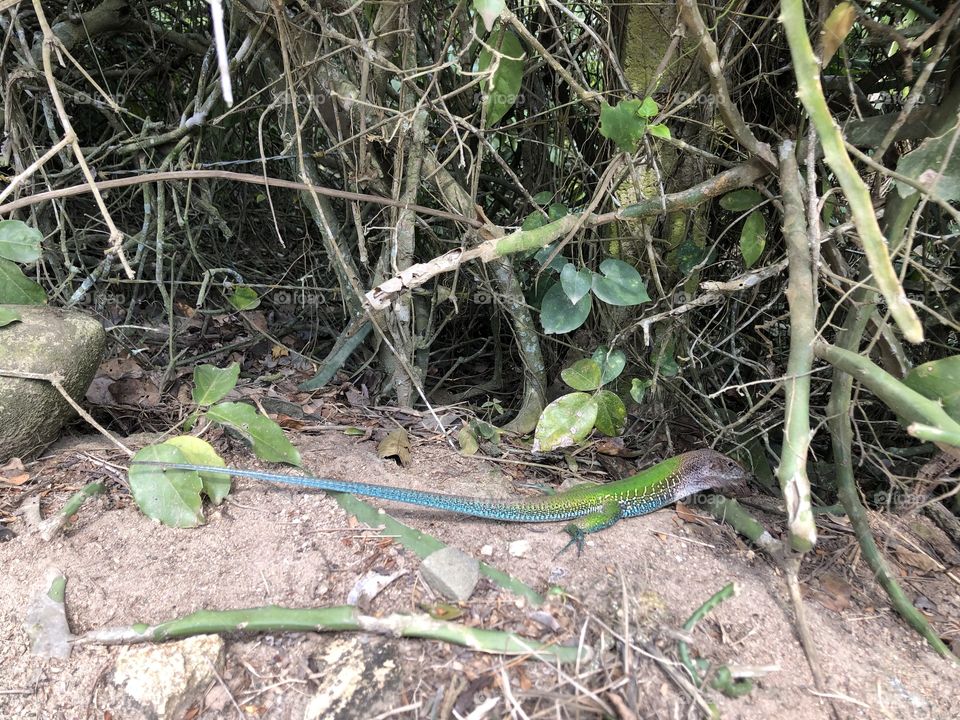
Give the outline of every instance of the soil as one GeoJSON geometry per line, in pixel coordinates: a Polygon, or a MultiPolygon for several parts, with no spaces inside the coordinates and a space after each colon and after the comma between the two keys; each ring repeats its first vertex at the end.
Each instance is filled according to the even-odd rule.
{"type": "MultiPolygon", "coordinates": [[[[595,661],[581,667],[556,667],[539,661],[484,655],[435,641],[365,638],[400,667],[399,683],[374,703],[350,710],[352,717],[418,717],[466,715],[489,696],[500,698],[487,717],[528,717],[583,718],[609,716],[655,718],[703,717],[689,695],[670,680],[650,652],[677,660],[676,630],[711,595],[732,580],[740,593],[711,612],[692,634],[694,651],[712,662],[768,669],[747,697],[730,700],[709,689],[703,695],[727,718],[831,718],[831,704],[815,690],[809,666],[797,639],[784,579],[771,560],[748,548],[729,528],[674,507],[622,522],[592,537],[579,558],[574,551],[556,556],[568,539],[556,525],[503,524],[383,503],[395,518],[516,576],[542,593],[557,585],[564,590],[540,610],[484,579],[458,621],[482,627],[513,630],[541,640],[582,641],[597,649],[595,661]],[[509,544],[524,539],[531,547],[519,558],[508,553],[509,544]]],[[[159,622],[202,609],[225,609],[272,604],[303,607],[343,604],[358,578],[372,568],[386,573],[407,570],[371,603],[368,613],[415,612],[438,602],[416,571],[420,561],[411,552],[351,519],[327,495],[241,480],[223,506],[207,509],[207,524],[194,530],[170,529],[142,516],[118,481],[80,511],[64,534],[47,543],[11,510],[32,494],[40,494],[44,516],[92,478],[112,477],[96,459],[123,462],[109,445],[97,439],[52,451],[29,468],[32,480],[14,489],[0,485],[0,517],[16,535],[0,545],[0,718],[114,718],[101,692],[120,648],[82,646],[65,661],[33,658],[22,626],[26,602],[40,589],[45,569],[53,564],[67,574],[67,615],[74,634],[106,626],[159,622]]],[[[936,656],[892,611],[861,561],[851,534],[836,522],[822,530],[824,544],[805,566],[806,613],[839,718],[960,718],[960,685],[956,667],[936,656]]],[[[186,718],[301,718],[320,681],[315,660],[339,637],[335,634],[280,633],[229,637],[221,676],[186,718]]],[[[414,440],[412,463],[406,469],[376,456],[376,442],[328,432],[298,440],[305,467],[320,475],[475,495],[522,494],[523,465],[462,457],[437,439],[414,440]]],[[[918,580],[941,614],[956,623],[960,615],[956,584],[932,571],[918,580]]],[[[258,464],[238,451],[229,460],[250,468],[258,464]]],[[[782,529],[772,514],[766,525],[776,536],[782,529]]]]}

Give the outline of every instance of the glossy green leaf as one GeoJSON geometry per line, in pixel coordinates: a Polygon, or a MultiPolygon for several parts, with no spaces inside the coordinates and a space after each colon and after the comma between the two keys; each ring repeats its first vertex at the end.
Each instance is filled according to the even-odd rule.
{"type": "Polygon", "coordinates": [[[668,139],[672,137],[670,130],[665,124],[659,123],[661,124],[652,124],[648,126],[647,130],[652,136],[668,139]]]}
{"type": "Polygon", "coordinates": [[[21,315],[16,311],[11,308],[0,307],[0,327],[2,327],[21,320],[21,315]]]}
{"type": "MultiPolygon", "coordinates": [[[[179,449],[187,459],[189,464],[223,467],[227,466],[224,461],[210,444],[203,440],[194,436],[182,435],[167,439],[162,445],[171,445],[179,449]]],[[[231,481],[230,476],[198,471],[202,484],[202,492],[207,495],[215,505],[221,504],[231,490],[231,481]]]]}
{"type": "Polygon", "coordinates": [[[637,404],[641,404],[645,396],[647,390],[652,386],[652,379],[646,379],[642,380],[638,378],[633,378],[631,382],[630,394],[632,398],[637,404]]]}
{"type": "Polygon", "coordinates": [[[562,370],[561,375],[564,382],[575,390],[588,392],[599,388],[601,384],[601,368],[599,364],[592,359],[581,359],[569,367],[562,370]]]}
{"type": "Polygon", "coordinates": [[[25,276],[21,269],[11,261],[0,258],[0,304],[15,304],[38,305],[46,303],[46,295],[42,287],[25,276]]]}
{"type": "Polygon", "coordinates": [[[278,424],[257,412],[255,408],[247,404],[231,402],[214,405],[205,414],[208,419],[232,429],[241,435],[251,446],[255,454],[261,459],[273,462],[282,462],[301,467],[302,462],[299,452],[286,437],[278,424]]]}
{"type": "Polygon", "coordinates": [[[741,230],[740,243],[740,248],[746,268],[750,268],[760,257],[765,247],[766,231],[765,219],[760,211],[755,211],[748,215],[741,230]]]}
{"type": "Polygon", "coordinates": [[[480,17],[488,33],[493,30],[494,25],[506,6],[505,0],[473,0],[473,7],[480,17]]]}
{"type": "Polygon", "coordinates": [[[201,406],[211,405],[221,400],[236,386],[240,371],[240,365],[235,362],[222,369],[208,364],[198,366],[194,372],[194,387],[192,395],[194,403],[201,406]]]}
{"type": "Polygon", "coordinates": [[[589,314],[592,304],[592,296],[588,294],[575,304],[571,303],[563,289],[561,283],[557,283],[546,292],[541,305],[541,324],[546,334],[562,334],[576,329],[584,323],[589,314]]]}
{"type": "Polygon", "coordinates": [[[261,301],[259,296],[256,291],[251,288],[244,286],[237,286],[227,298],[228,302],[235,308],[240,311],[247,311],[252,310],[259,306],[261,301]]]}
{"type": "Polygon", "coordinates": [[[598,405],[591,395],[579,391],[562,396],[548,405],[540,416],[535,432],[535,438],[533,448],[534,452],[545,452],[558,448],[574,445],[586,438],[593,428],[597,417],[598,405]]]}
{"type": "Polygon", "coordinates": [[[592,355],[593,360],[601,367],[601,385],[605,385],[611,382],[621,374],[625,366],[626,360],[626,356],[621,350],[615,349],[611,351],[605,346],[600,346],[592,355]]]}
{"type": "Polygon", "coordinates": [[[723,209],[733,212],[743,212],[758,206],[764,201],[764,197],[756,190],[749,188],[745,188],[728,193],[721,198],[719,202],[723,209]]]}
{"type": "MultiPolygon", "coordinates": [[[[553,253],[556,247],[555,242],[538,250],[534,257],[535,261],[543,268],[547,260],[553,253]]],[[[568,262],[561,253],[553,257],[547,268],[561,273],[563,268],[568,262]]]]}
{"type": "Polygon", "coordinates": [[[960,355],[955,355],[928,362],[913,368],[906,376],[903,381],[907,386],[928,398],[940,401],[945,411],[955,420],[960,422],[960,355]]]}
{"type": "Polygon", "coordinates": [[[202,480],[197,472],[184,470],[165,470],[151,466],[134,464],[139,460],[154,462],[188,463],[190,459],[176,446],[165,443],[143,448],[133,457],[129,472],[130,490],[137,505],[145,515],[168,526],[184,528],[198,526],[204,522],[200,493],[202,489],[202,480]]]}
{"type": "Polygon", "coordinates": [[[563,290],[571,303],[575,305],[585,296],[589,293],[592,285],[593,273],[587,268],[582,268],[578,270],[573,264],[568,262],[563,267],[560,275],[560,279],[563,290]]]}
{"type": "Polygon", "coordinates": [[[19,220],[0,220],[0,257],[17,263],[31,263],[40,258],[40,245],[43,238],[42,233],[19,220]]]}
{"type": "Polygon", "coordinates": [[[615,394],[607,390],[601,390],[595,397],[598,407],[595,425],[600,432],[609,437],[614,437],[620,435],[625,427],[626,415],[626,409],[621,399],[615,394]]]}
{"type": "Polygon", "coordinates": [[[601,135],[613,141],[621,150],[631,153],[637,149],[647,128],[647,120],[639,115],[643,102],[639,100],[627,100],[612,106],[605,102],[601,104],[600,119],[600,131],[601,135]]]}
{"type": "Polygon", "coordinates": [[[608,258],[601,263],[600,268],[602,275],[595,274],[593,278],[592,289],[599,299],[612,305],[621,306],[629,306],[638,305],[650,300],[644,283],[637,270],[632,266],[620,260],[613,258],[608,258]]]}
{"type": "Polygon", "coordinates": [[[524,48],[518,37],[511,31],[502,28],[487,39],[487,45],[496,51],[485,48],[481,51],[478,62],[480,73],[491,71],[490,79],[483,84],[484,90],[484,100],[487,105],[486,128],[493,127],[514,105],[521,86],[524,66],[523,58],[524,48]]]}

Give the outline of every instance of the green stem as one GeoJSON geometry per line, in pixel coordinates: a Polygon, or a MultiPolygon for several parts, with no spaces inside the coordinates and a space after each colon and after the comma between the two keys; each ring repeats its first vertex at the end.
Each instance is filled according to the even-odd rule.
{"type": "Polygon", "coordinates": [[[437,640],[463,646],[480,652],[509,655],[531,655],[555,659],[563,663],[582,662],[585,658],[580,648],[546,644],[524,638],[514,633],[482,629],[436,620],[425,615],[393,614],[377,617],[361,614],[355,606],[336,606],[321,608],[293,608],[267,606],[221,611],[200,611],[155,625],[139,624],[90,631],[75,639],[75,644],[126,644],[163,641],[213,633],[362,631],[394,637],[411,637],[437,640]]]}
{"type": "MultiPolygon", "coordinates": [[[[732,698],[740,697],[750,692],[753,686],[751,680],[735,680],[726,666],[721,666],[717,668],[710,686],[732,698]]],[[[706,601],[690,616],[683,626],[684,631],[692,632],[698,622],[722,602],[738,594],[738,589],[735,583],[730,582],[706,601]]],[[[679,640],[678,649],[681,661],[690,673],[698,687],[702,687],[705,677],[701,674],[702,663],[696,662],[691,658],[688,645],[685,641],[679,640]]]]}
{"type": "Polygon", "coordinates": [[[849,374],[868,388],[902,418],[909,422],[932,426],[943,432],[954,435],[960,434],[960,425],[943,408],[940,402],[932,400],[913,390],[862,355],[830,344],[820,342],[815,344],[814,349],[817,356],[825,360],[838,369],[849,374]]]}
{"type": "Polygon", "coordinates": [[[923,327],[918,317],[907,299],[892,263],[884,236],[881,232],[870,196],[869,190],[847,154],[839,127],[831,115],[821,88],[819,66],[809,39],[803,8],[803,0],[781,0],[781,18],[790,48],[798,89],[798,95],[819,137],[826,161],[835,174],[848,200],[861,243],[876,284],[887,304],[894,319],[909,342],[918,343],[923,342],[923,327]]]}
{"type": "Polygon", "coordinates": [[[786,294],[790,313],[790,345],[785,382],[786,407],[783,448],[777,473],[786,507],[791,547],[798,552],[807,552],[816,544],[816,527],[811,509],[811,490],[806,468],[810,436],[810,373],[812,369],[817,307],[813,281],[812,262],[798,168],[793,143],[788,141],[780,147],[780,182],[783,198],[785,238],[789,265],[789,283],[786,294]]]}

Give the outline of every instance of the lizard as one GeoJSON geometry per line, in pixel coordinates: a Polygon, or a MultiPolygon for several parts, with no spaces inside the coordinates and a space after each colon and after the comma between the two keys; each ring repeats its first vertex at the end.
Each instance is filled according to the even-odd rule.
{"type": "Polygon", "coordinates": [[[571,538],[561,552],[575,544],[580,554],[587,535],[609,527],[621,519],[644,515],[699,491],[723,489],[748,479],[751,475],[737,462],[714,450],[698,449],[667,459],[632,476],[602,485],[582,484],[555,494],[543,494],[526,498],[485,498],[462,495],[452,495],[380,484],[213,466],[169,462],[135,461],[133,465],[155,465],[163,469],[183,470],[235,476],[333,492],[342,492],[500,521],[538,523],[570,521],[563,529],[571,538]]]}

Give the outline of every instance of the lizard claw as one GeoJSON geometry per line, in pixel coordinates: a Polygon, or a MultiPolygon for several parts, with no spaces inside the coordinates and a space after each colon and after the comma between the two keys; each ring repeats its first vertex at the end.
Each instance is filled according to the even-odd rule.
{"type": "Polygon", "coordinates": [[[568,550],[572,545],[576,545],[578,559],[581,555],[584,547],[585,539],[585,534],[582,529],[576,525],[571,523],[563,529],[572,537],[568,543],[556,554],[555,558],[558,557],[568,550]]]}

